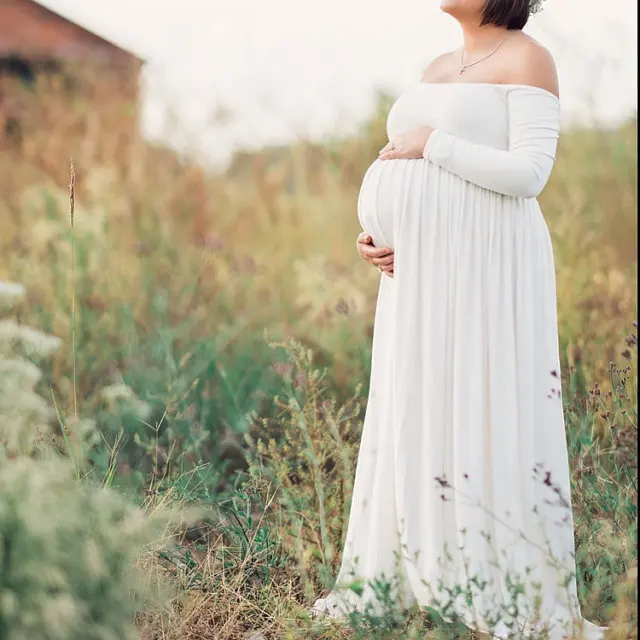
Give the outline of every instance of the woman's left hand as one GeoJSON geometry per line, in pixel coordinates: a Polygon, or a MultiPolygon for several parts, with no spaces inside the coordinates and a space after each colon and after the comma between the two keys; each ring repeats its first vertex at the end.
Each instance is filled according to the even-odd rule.
{"type": "Polygon", "coordinates": [[[383,160],[396,159],[418,159],[423,157],[424,148],[434,128],[424,126],[408,133],[402,134],[396,137],[383,148],[379,153],[379,159],[383,160]]]}

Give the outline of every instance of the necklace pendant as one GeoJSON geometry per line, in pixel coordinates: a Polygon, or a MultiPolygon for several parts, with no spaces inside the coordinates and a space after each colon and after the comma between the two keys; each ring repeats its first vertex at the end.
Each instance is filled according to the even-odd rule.
{"type": "Polygon", "coordinates": [[[462,75],[464,73],[465,69],[466,68],[462,67],[459,72],[459,75],[462,75]]]}

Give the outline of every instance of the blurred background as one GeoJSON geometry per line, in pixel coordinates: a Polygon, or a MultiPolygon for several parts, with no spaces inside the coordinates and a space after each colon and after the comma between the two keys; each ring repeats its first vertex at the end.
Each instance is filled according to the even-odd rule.
{"type": "MultiPolygon", "coordinates": [[[[381,638],[467,637],[424,611],[407,621],[390,603],[388,617],[352,620],[346,632],[316,627],[303,613],[337,569],[367,391],[373,316],[379,275],[356,257],[356,201],[362,177],[384,143],[387,109],[436,54],[459,45],[457,27],[432,0],[294,2],[290,0],[184,0],[178,4],[161,1],[0,0],[0,541],[0,627],[1,637],[56,638],[381,638]]],[[[571,463],[581,602],[589,618],[614,625],[619,638],[636,637],[637,503],[637,4],[632,0],[548,0],[526,29],[554,53],[560,74],[563,128],[555,170],[540,200],[554,243],[565,411],[571,463]]]]}
{"type": "MultiPolygon", "coordinates": [[[[172,2],[114,0],[89,4],[74,0],[44,0],[42,4],[146,60],[142,73],[143,128],[148,135],[202,155],[204,160],[224,163],[237,145],[256,147],[269,143],[281,143],[300,135],[320,139],[328,133],[347,132],[369,114],[376,90],[386,90],[395,94],[419,78],[427,63],[441,52],[457,46],[459,34],[456,22],[440,12],[438,0],[400,0],[391,7],[383,0],[332,0],[302,3],[291,0],[274,0],[262,3],[251,0],[185,0],[178,11],[172,2]],[[216,126],[215,114],[223,112],[229,116],[216,126]]],[[[551,49],[556,58],[561,81],[563,106],[567,120],[616,122],[635,111],[637,88],[637,4],[630,0],[613,0],[607,3],[590,0],[548,0],[543,11],[532,18],[528,31],[551,49]]]]}

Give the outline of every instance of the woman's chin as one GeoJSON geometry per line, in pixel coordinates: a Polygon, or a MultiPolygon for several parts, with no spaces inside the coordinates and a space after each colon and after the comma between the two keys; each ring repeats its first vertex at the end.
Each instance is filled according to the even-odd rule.
{"type": "Polygon", "coordinates": [[[453,0],[441,0],[440,4],[440,8],[442,12],[447,13],[455,13],[456,7],[460,5],[459,1],[453,0]]]}
{"type": "Polygon", "coordinates": [[[456,18],[458,14],[456,3],[452,2],[448,0],[443,0],[440,6],[441,12],[450,16],[456,18]]]}
{"type": "Polygon", "coordinates": [[[448,14],[457,19],[476,19],[482,12],[484,5],[484,0],[441,0],[440,5],[441,12],[448,14]]]}

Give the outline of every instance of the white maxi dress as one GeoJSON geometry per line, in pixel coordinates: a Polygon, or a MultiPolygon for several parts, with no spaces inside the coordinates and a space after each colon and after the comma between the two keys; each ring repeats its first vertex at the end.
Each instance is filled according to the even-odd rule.
{"type": "Polygon", "coordinates": [[[388,116],[388,139],[423,125],[434,127],[422,159],[375,161],[364,176],[358,203],[359,221],[377,245],[395,249],[395,278],[381,277],[374,327],[370,388],[341,568],[331,594],[316,601],[313,611],[337,617],[378,604],[369,585],[360,593],[344,587],[356,580],[396,579],[397,596],[405,606],[447,604],[470,626],[507,638],[511,621],[526,635],[545,626],[554,640],[566,637],[579,625],[585,638],[601,638],[605,630],[581,619],[576,587],[569,472],[561,396],[554,263],[549,233],[536,198],[547,182],[554,162],[559,130],[560,101],[544,89],[520,85],[460,83],[417,83],[397,99],[388,116]],[[522,585],[517,611],[511,608],[514,586],[522,585]],[[457,584],[472,596],[453,596],[457,584]]]}

